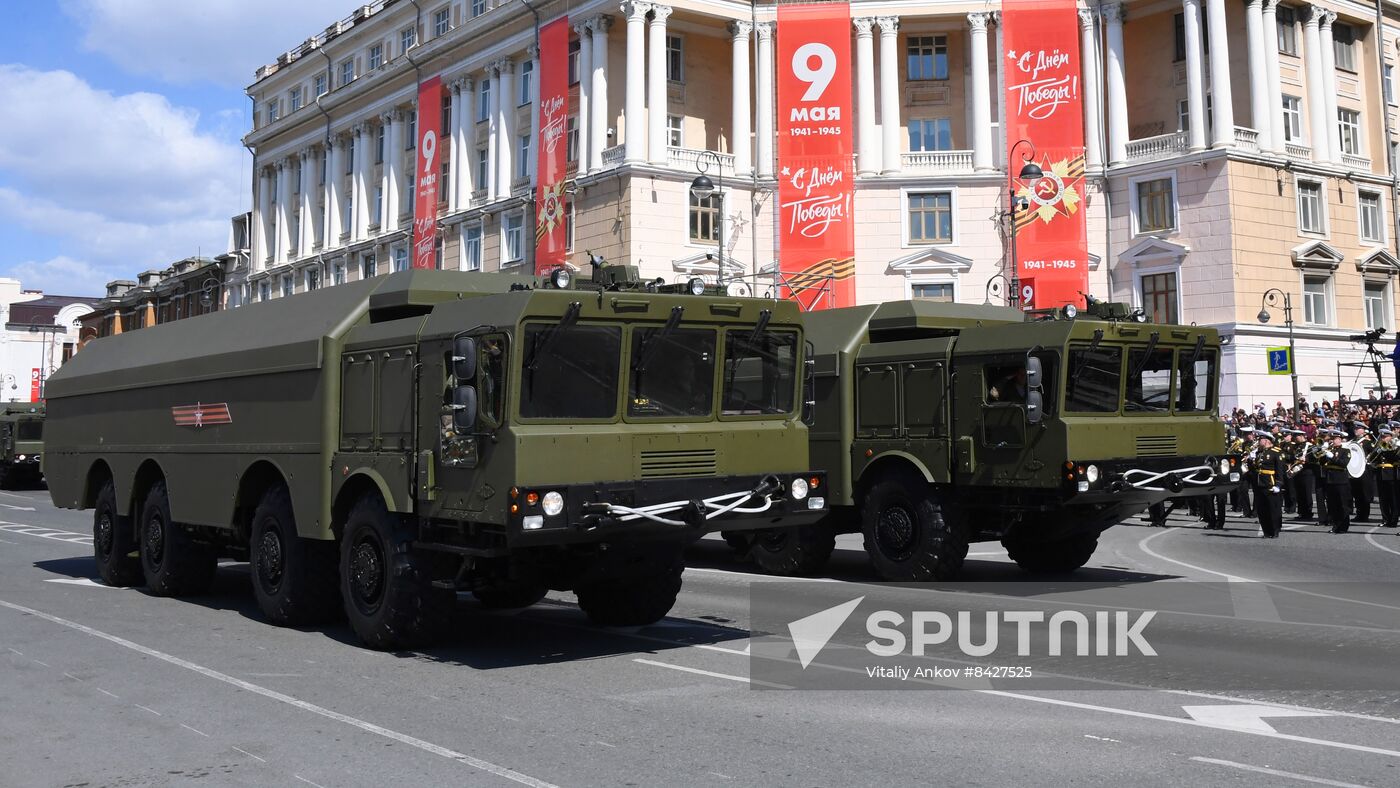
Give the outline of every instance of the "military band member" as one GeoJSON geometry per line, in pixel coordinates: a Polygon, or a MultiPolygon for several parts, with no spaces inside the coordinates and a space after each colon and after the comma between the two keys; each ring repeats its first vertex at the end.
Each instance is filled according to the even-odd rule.
{"type": "Polygon", "coordinates": [[[1241,513],[1246,518],[1254,518],[1254,509],[1251,498],[1251,488],[1253,484],[1253,457],[1255,446],[1253,442],[1253,433],[1249,432],[1240,438],[1240,479],[1235,489],[1234,494],[1236,503],[1234,510],[1241,513]]]}
{"type": "Polygon", "coordinates": [[[1317,478],[1315,472],[1317,443],[1308,441],[1305,433],[1296,430],[1296,450],[1290,468],[1289,484],[1293,489],[1297,507],[1297,521],[1310,521],[1314,519],[1313,504],[1316,493],[1316,484],[1317,478]]]}
{"type": "MultiPolygon", "coordinates": [[[[1283,454],[1286,469],[1293,466],[1301,450],[1295,437],[1302,434],[1298,431],[1282,427],[1278,432],[1278,441],[1277,446],[1283,454]]],[[[1282,491],[1283,507],[1284,514],[1293,514],[1296,510],[1296,502],[1292,486],[1286,473],[1279,477],[1279,485],[1282,491]]]]}
{"type": "MultiPolygon", "coordinates": [[[[1375,490],[1375,478],[1371,468],[1367,465],[1361,477],[1350,481],[1351,498],[1354,504],[1355,522],[1368,522],[1370,518],[1370,506],[1375,490]]],[[[1363,421],[1353,422],[1353,432],[1355,442],[1360,445],[1364,454],[1369,455],[1373,450],[1375,443],[1373,438],[1363,421]]]]}
{"type": "Polygon", "coordinates": [[[1268,432],[1256,431],[1259,446],[1254,455],[1256,497],[1255,508],[1265,538],[1277,538],[1281,532],[1283,508],[1282,487],[1288,465],[1283,451],[1274,444],[1274,436],[1268,432]]]}
{"type": "Polygon", "coordinates": [[[1397,527],[1397,517],[1400,513],[1400,467],[1400,443],[1397,443],[1394,431],[1388,427],[1382,427],[1380,431],[1381,439],[1371,458],[1377,484],[1380,511],[1383,527],[1397,527]]]}
{"type": "Polygon", "coordinates": [[[1332,533],[1345,533],[1349,530],[1350,518],[1347,499],[1350,494],[1352,480],[1347,470],[1350,457],[1350,451],[1342,445],[1346,434],[1339,429],[1328,429],[1329,445],[1322,453],[1322,467],[1324,474],[1328,515],[1332,533]]]}

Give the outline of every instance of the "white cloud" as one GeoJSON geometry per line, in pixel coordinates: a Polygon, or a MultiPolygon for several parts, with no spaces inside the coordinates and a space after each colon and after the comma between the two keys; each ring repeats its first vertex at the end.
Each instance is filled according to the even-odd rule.
{"type": "Polygon", "coordinates": [[[95,300],[106,294],[102,284],[116,277],[108,276],[106,272],[86,262],[61,255],[45,261],[28,261],[10,266],[5,275],[19,280],[25,289],[38,289],[48,294],[59,295],[90,296],[95,300]]]}
{"type": "Polygon", "coordinates": [[[150,75],[178,85],[206,81],[240,88],[252,83],[254,70],[351,13],[359,5],[353,0],[132,0],[63,0],[63,9],[83,29],[83,47],[106,56],[130,73],[150,75]]]}

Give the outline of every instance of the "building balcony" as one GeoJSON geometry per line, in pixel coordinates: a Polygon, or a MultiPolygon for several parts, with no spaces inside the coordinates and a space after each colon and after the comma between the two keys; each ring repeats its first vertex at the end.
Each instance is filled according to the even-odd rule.
{"type": "MultiPolygon", "coordinates": [[[[690,171],[698,171],[702,166],[706,168],[713,167],[714,159],[708,152],[701,150],[677,147],[668,147],[667,154],[667,162],[669,167],[676,169],[690,171]]],[[[720,174],[727,176],[734,176],[734,159],[731,154],[717,153],[720,166],[720,174]]]]}
{"type": "Polygon", "coordinates": [[[909,174],[969,173],[973,171],[973,150],[942,150],[940,151],[921,151],[901,154],[901,164],[902,172],[909,174]]]}
{"type": "Polygon", "coordinates": [[[1130,141],[1126,144],[1126,159],[1129,164],[1137,164],[1171,158],[1185,154],[1188,146],[1188,135],[1184,130],[1130,141]]]}

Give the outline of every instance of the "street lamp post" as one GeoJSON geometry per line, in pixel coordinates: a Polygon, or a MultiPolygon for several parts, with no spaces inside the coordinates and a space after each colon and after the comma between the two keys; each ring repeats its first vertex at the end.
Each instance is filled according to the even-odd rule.
{"type": "Polygon", "coordinates": [[[699,175],[691,182],[690,191],[698,200],[702,201],[717,193],[719,202],[716,220],[717,224],[716,229],[718,246],[717,257],[717,287],[723,289],[724,271],[724,203],[722,161],[716,152],[708,149],[701,152],[696,164],[699,175]],[[718,188],[708,177],[707,155],[713,159],[718,181],[718,188]]]}
{"type": "Polygon", "coordinates": [[[1043,176],[1043,170],[1034,162],[1035,154],[1035,146],[1028,139],[1021,139],[1016,142],[1009,153],[1007,166],[1009,209],[1008,213],[1010,228],[1010,291],[1008,303],[1014,305],[1020,300],[1018,262],[1016,247],[1017,231],[1017,210],[1027,204],[1024,198],[1018,200],[1012,174],[1012,166],[1018,149],[1024,144],[1030,150],[1022,155],[1023,164],[1018,176],[1023,181],[1033,190],[1037,180],[1043,176]]]}
{"type": "Polygon", "coordinates": [[[1263,294],[1261,309],[1257,316],[1260,323],[1268,323],[1271,316],[1268,310],[1269,306],[1278,307],[1281,299],[1288,335],[1289,359],[1289,369],[1292,392],[1292,409],[1294,424],[1298,423],[1299,415],[1298,408],[1299,398],[1291,300],[1290,294],[1277,288],[1271,288],[1263,294]]]}
{"type": "Polygon", "coordinates": [[[984,305],[992,305],[992,293],[1000,293],[1003,287],[1010,289],[1010,282],[1003,273],[995,273],[987,280],[984,290],[984,305]]]}

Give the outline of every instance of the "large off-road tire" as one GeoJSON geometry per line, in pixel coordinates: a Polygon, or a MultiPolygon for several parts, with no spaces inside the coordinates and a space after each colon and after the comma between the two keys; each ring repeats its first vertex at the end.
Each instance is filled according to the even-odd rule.
{"type": "Polygon", "coordinates": [[[348,516],[341,545],[340,577],[345,612],[354,631],[366,645],[375,649],[390,650],[424,645],[438,635],[452,613],[456,597],[452,591],[433,587],[426,558],[411,549],[412,536],[399,517],[390,513],[378,495],[369,495],[357,502],[348,516]]]}
{"type": "Polygon", "coordinates": [[[623,579],[602,581],[579,587],[575,592],[581,609],[585,612],[593,623],[604,626],[642,626],[654,623],[664,618],[674,605],[682,584],[683,563],[677,560],[648,573],[623,579]]]}
{"type": "Polygon", "coordinates": [[[494,609],[514,609],[530,607],[543,599],[549,591],[547,586],[526,581],[517,581],[481,585],[473,587],[472,594],[483,607],[494,609]]]}
{"type": "Polygon", "coordinates": [[[94,555],[100,578],[106,585],[114,587],[127,587],[139,585],[144,579],[134,532],[128,519],[119,515],[117,508],[115,489],[112,481],[108,480],[100,488],[95,502],[93,533],[94,555]]]}
{"type": "Polygon", "coordinates": [[[765,529],[753,532],[753,542],[748,554],[756,565],[766,573],[783,576],[796,576],[813,574],[826,568],[835,546],[835,533],[824,522],[810,525],[765,529]]]}
{"type": "Polygon", "coordinates": [[[1077,570],[1089,561],[1098,546],[1098,534],[1090,532],[1078,534],[1059,541],[1038,543],[1009,540],[1003,542],[1010,558],[1023,569],[1036,573],[1062,573],[1077,570]]]}
{"type": "Polygon", "coordinates": [[[297,533],[289,489],[279,484],[266,490],[254,512],[250,531],[249,556],[254,594],[260,609],[270,622],[283,626],[311,625],[336,620],[341,613],[339,589],[338,553],[334,542],[300,538],[297,533]]]}
{"type": "Polygon", "coordinates": [[[865,496],[862,508],[862,528],[865,549],[876,571],[883,580],[899,582],[945,581],[954,580],[960,572],[968,551],[968,534],[959,518],[946,516],[924,481],[910,477],[892,477],[876,483],[865,496]]]}
{"type": "Polygon", "coordinates": [[[752,532],[748,531],[721,531],[721,536],[727,545],[738,554],[742,555],[746,555],[752,543],[752,532]]]}
{"type": "Polygon", "coordinates": [[[163,480],[155,483],[146,495],[138,525],[140,544],[140,560],[147,589],[152,594],[159,596],[181,596],[206,593],[212,585],[217,567],[215,552],[207,546],[196,543],[185,529],[171,519],[167,486],[163,480]]]}

